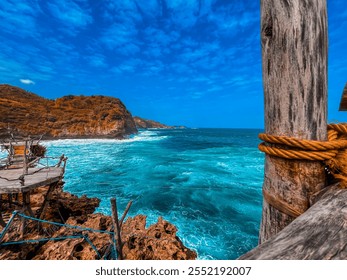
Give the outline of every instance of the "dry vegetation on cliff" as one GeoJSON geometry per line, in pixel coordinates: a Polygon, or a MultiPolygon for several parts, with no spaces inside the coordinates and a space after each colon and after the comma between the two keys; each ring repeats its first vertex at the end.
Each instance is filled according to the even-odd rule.
{"type": "Polygon", "coordinates": [[[116,98],[103,96],[67,96],[53,100],[46,99],[34,94],[13,86],[7,85],[0,85],[0,129],[10,129],[22,135],[39,135],[44,134],[44,138],[73,138],[104,137],[121,138],[125,135],[137,132],[136,126],[131,114],[120,100],[116,98]]]}

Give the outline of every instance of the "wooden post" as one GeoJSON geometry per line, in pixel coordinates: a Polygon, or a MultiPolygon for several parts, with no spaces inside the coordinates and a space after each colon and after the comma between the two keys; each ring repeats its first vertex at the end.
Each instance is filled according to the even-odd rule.
{"type": "Polygon", "coordinates": [[[25,144],[23,158],[23,175],[27,175],[28,173],[28,165],[27,150],[28,141],[26,140],[25,139],[25,144]]]}
{"type": "Polygon", "coordinates": [[[13,196],[12,193],[9,193],[8,196],[8,203],[10,209],[12,206],[12,200],[13,196]]]}
{"type": "Polygon", "coordinates": [[[2,213],[0,211],[0,226],[5,227],[6,225],[6,224],[2,217],[2,213]]]}
{"type": "MultiPolygon", "coordinates": [[[[327,140],[327,134],[327,23],[326,0],[261,0],[261,33],[263,82],[265,101],[265,132],[277,136],[289,136],[301,139],[318,140],[327,140]]],[[[324,187],[325,176],[323,165],[319,162],[295,160],[287,160],[280,158],[266,155],[265,170],[265,175],[263,187],[264,197],[277,202],[285,208],[289,208],[295,212],[304,212],[309,206],[309,197],[324,187]]],[[[264,199],[262,219],[259,241],[261,243],[280,231],[287,225],[294,220],[294,217],[276,209],[268,203],[269,199],[264,199]]]]}
{"type": "Polygon", "coordinates": [[[112,218],[114,226],[114,232],[116,236],[116,247],[118,255],[118,259],[123,260],[122,248],[121,233],[120,234],[121,229],[119,224],[117,208],[116,200],[115,198],[111,198],[112,214],[112,218]]]}
{"type": "Polygon", "coordinates": [[[2,217],[2,194],[0,194],[0,226],[5,227],[6,225],[6,224],[2,217]]]}
{"type": "Polygon", "coordinates": [[[30,197],[30,191],[27,191],[22,193],[23,201],[22,213],[24,214],[26,213],[30,216],[35,217],[35,216],[31,208],[30,197]]]}
{"type": "Polygon", "coordinates": [[[39,219],[43,219],[47,208],[50,197],[53,191],[57,186],[60,183],[58,182],[50,184],[48,189],[44,197],[44,200],[38,212],[38,217],[39,219]]]}
{"type": "MultiPolygon", "coordinates": [[[[22,211],[20,211],[24,214],[26,213],[30,216],[35,217],[35,216],[31,208],[30,203],[30,191],[26,192],[23,192],[22,194],[23,202],[22,211]]],[[[21,236],[22,237],[23,237],[25,232],[26,222],[25,218],[22,217],[21,230],[20,228],[21,236]]]]}

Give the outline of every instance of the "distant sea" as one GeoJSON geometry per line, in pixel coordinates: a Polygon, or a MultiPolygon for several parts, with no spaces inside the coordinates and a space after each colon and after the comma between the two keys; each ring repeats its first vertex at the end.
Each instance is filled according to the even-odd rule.
{"type": "Polygon", "coordinates": [[[133,205],[129,213],[130,216],[141,214],[148,215],[147,224],[155,223],[160,215],[178,228],[178,235],[186,246],[197,251],[199,259],[235,259],[257,245],[261,213],[261,189],[263,177],[264,156],[256,149],[259,142],[257,136],[260,131],[244,129],[179,129],[175,130],[150,130],[142,131],[126,140],[61,140],[44,142],[48,149],[49,155],[58,156],[64,153],[68,158],[64,189],[79,196],[84,195],[101,198],[101,202],[97,212],[110,214],[110,197],[117,197],[119,212],[123,212],[129,200],[134,200],[133,205]]]}

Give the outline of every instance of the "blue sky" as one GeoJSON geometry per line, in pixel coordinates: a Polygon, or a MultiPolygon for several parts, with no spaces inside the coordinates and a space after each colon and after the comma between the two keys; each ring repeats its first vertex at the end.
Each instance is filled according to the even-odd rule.
{"type": "MultiPolygon", "coordinates": [[[[52,99],[69,94],[95,95],[99,94],[118,97],[123,101],[132,114],[172,125],[185,125],[191,127],[230,127],[263,128],[263,98],[261,68],[260,31],[260,0],[110,0],[0,0],[0,82],[15,85],[52,99]]],[[[343,0],[328,0],[329,32],[329,121],[347,121],[347,113],[338,111],[341,94],[347,79],[347,2],[343,0]]]]}

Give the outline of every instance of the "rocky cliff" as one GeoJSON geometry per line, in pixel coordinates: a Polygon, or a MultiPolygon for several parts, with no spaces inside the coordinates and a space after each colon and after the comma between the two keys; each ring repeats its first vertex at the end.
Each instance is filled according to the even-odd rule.
{"type": "MultiPolygon", "coordinates": [[[[146,229],[146,215],[137,215],[126,220],[122,227],[123,257],[128,260],[189,260],[196,259],[197,255],[195,251],[191,250],[185,246],[177,235],[177,228],[161,218],[154,224],[146,229]]],[[[99,204],[100,200],[96,198],[89,198],[85,196],[79,197],[63,191],[60,186],[54,190],[43,219],[79,227],[90,228],[95,230],[112,231],[112,217],[97,213],[93,213],[99,204]]],[[[45,260],[94,260],[100,258],[88,242],[82,238],[67,239],[24,244],[18,244],[0,247],[0,260],[22,260],[26,259],[45,260]]],[[[90,232],[52,225],[31,222],[26,224],[23,239],[20,235],[21,219],[13,221],[2,241],[7,242],[18,240],[24,240],[50,238],[56,238],[83,234],[87,236],[101,256],[105,255],[111,243],[109,234],[90,232]]],[[[31,194],[31,206],[35,213],[42,205],[47,188],[42,186],[31,194]]],[[[9,216],[16,206],[12,205],[12,209],[3,206],[2,212],[9,216]]],[[[0,233],[3,229],[0,224],[0,233]]]]}
{"type": "Polygon", "coordinates": [[[155,121],[151,120],[147,120],[136,116],[136,117],[133,118],[137,127],[138,128],[142,129],[153,128],[159,128],[168,129],[173,128],[175,127],[165,125],[155,121]]]}
{"type": "Polygon", "coordinates": [[[136,126],[131,114],[120,100],[116,98],[103,96],[66,96],[53,100],[46,99],[17,87],[6,85],[0,85],[0,131],[5,131],[9,129],[21,135],[39,135],[44,134],[44,138],[96,138],[100,137],[117,138],[121,138],[125,135],[137,132],[136,126]]]}

